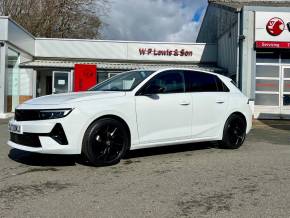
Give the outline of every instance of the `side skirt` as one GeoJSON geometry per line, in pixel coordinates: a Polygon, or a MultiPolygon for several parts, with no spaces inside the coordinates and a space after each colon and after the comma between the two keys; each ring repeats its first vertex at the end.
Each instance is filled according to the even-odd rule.
{"type": "Polygon", "coordinates": [[[208,138],[199,138],[183,140],[174,141],[164,142],[150,143],[134,145],[131,146],[130,150],[134,150],[146,148],[160,147],[173,145],[184,144],[193,143],[204,142],[208,142],[221,140],[221,138],[216,137],[214,138],[210,137],[208,138]]]}

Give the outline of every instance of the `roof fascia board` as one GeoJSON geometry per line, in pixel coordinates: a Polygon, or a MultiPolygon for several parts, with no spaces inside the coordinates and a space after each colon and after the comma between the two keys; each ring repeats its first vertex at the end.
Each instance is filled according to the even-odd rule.
{"type": "Polygon", "coordinates": [[[246,11],[257,11],[274,12],[289,12],[290,4],[289,7],[284,7],[268,6],[245,6],[242,8],[246,11]]]}
{"type": "Polygon", "coordinates": [[[214,2],[210,3],[210,4],[219,8],[220,8],[233,12],[240,12],[241,10],[241,8],[237,8],[222,4],[220,4],[216,2],[214,2]]]}
{"type": "Polygon", "coordinates": [[[70,41],[89,42],[100,42],[119,43],[123,43],[128,44],[126,43],[143,44],[165,44],[182,45],[202,45],[215,44],[213,43],[205,43],[187,42],[168,42],[150,41],[131,41],[113,40],[107,40],[89,39],[82,39],[64,38],[35,38],[35,39],[37,43],[41,43],[41,41],[70,41]]]}
{"type": "Polygon", "coordinates": [[[14,24],[20,29],[27,34],[32,38],[35,39],[35,36],[34,36],[27,30],[22,26],[20,25],[10,17],[8,16],[0,16],[1,18],[5,18],[9,20],[8,21],[12,22],[14,24]]]}

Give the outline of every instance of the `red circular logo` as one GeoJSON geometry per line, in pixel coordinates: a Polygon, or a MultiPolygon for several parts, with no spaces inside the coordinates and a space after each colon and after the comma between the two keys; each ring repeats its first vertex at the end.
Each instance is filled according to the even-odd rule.
{"type": "Polygon", "coordinates": [[[266,28],[268,33],[273,36],[277,36],[281,34],[284,30],[285,26],[284,22],[281,18],[275,17],[271,19],[270,19],[267,24],[266,28]]]}

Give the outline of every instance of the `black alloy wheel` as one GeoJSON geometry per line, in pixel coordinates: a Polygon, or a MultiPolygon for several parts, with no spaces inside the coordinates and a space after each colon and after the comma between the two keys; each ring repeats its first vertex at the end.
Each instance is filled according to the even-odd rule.
{"type": "Polygon", "coordinates": [[[246,137],[246,126],[247,126],[245,118],[241,115],[237,114],[234,114],[230,116],[226,122],[224,129],[223,136],[223,138],[221,142],[221,147],[223,148],[232,149],[236,149],[240,147],[243,143],[246,137]]]}
{"type": "Polygon", "coordinates": [[[83,143],[83,153],[90,163],[96,166],[100,166],[111,165],[118,163],[125,154],[129,147],[129,135],[127,130],[125,126],[120,122],[114,119],[109,118],[105,118],[97,121],[90,126],[86,132],[83,143]]]}

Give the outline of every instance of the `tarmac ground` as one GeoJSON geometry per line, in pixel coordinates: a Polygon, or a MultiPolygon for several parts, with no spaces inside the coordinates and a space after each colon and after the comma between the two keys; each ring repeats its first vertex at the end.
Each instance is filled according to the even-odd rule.
{"type": "Polygon", "coordinates": [[[212,143],[201,143],[139,150],[130,152],[120,164],[112,166],[95,168],[82,163],[77,156],[40,155],[9,148],[6,143],[8,139],[7,126],[7,120],[0,120],[0,217],[290,217],[290,121],[255,121],[254,126],[243,146],[237,150],[225,150],[219,149],[212,143]]]}

